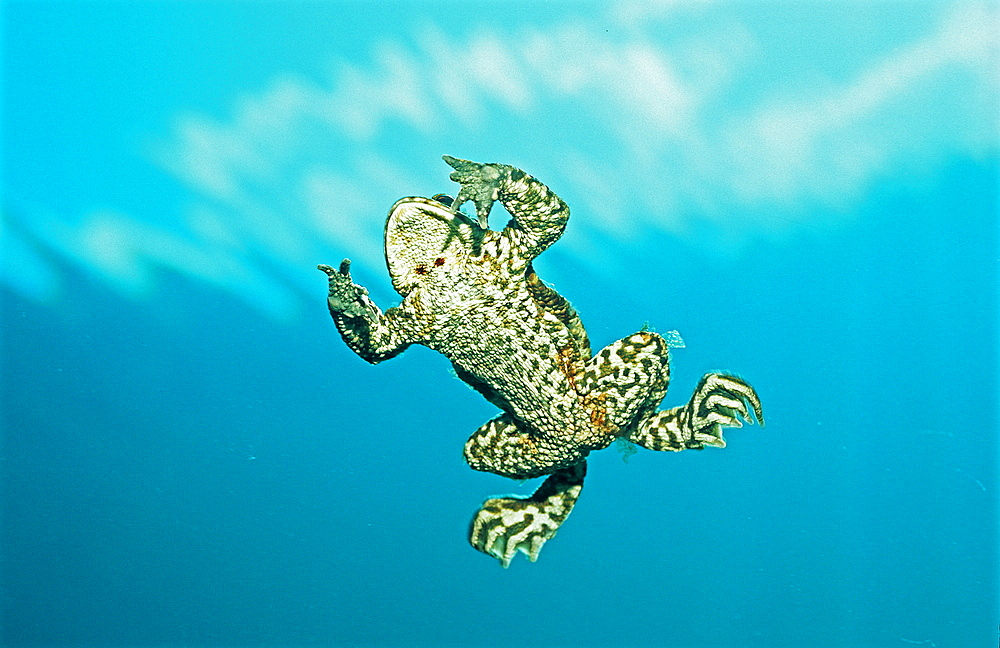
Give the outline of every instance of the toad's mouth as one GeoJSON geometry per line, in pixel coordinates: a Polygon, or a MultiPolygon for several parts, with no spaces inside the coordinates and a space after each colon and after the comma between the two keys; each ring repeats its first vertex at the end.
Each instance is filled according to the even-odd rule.
{"type": "Polygon", "coordinates": [[[403,223],[411,224],[420,217],[428,217],[439,221],[451,229],[458,227],[477,224],[476,219],[462,212],[453,210],[454,198],[446,194],[438,194],[431,198],[414,196],[403,198],[397,201],[390,210],[386,225],[387,231],[403,226],[403,223]]]}
{"type": "Polygon", "coordinates": [[[432,199],[444,205],[450,209],[453,205],[455,198],[447,194],[437,194],[432,197],[432,199]]]}

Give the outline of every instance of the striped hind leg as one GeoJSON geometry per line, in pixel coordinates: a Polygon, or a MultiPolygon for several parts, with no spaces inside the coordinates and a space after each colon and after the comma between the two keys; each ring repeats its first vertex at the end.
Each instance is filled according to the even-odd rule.
{"type": "Polygon", "coordinates": [[[616,341],[601,349],[584,367],[583,401],[590,412],[590,419],[594,427],[608,435],[605,445],[616,436],[624,436],[639,421],[655,410],[667,391],[670,375],[669,363],[671,342],[656,333],[641,331],[616,341]]]}
{"type": "Polygon", "coordinates": [[[509,414],[504,413],[492,419],[478,429],[467,441],[464,448],[464,458],[473,469],[496,474],[513,479],[528,479],[550,474],[557,470],[577,464],[585,458],[590,450],[573,443],[569,443],[564,439],[555,438],[527,429],[509,414]]]}
{"type": "Polygon", "coordinates": [[[581,461],[576,465],[558,470],[549,476],[531,496],[526,498],[504,497],[487,500],[473,518],[470,527],[469,542],[475,549],[498,559],[503,567],[507,568],[518,551],[524,553],[531,562],[535,562],[545,542],[552,538],[573,509],[582,489],[586,470],[586,461],[581,461]]]}
{"type": "Polygon", "coordinates": [[[536,560],[544,543],[553,537],[572,509],[581,491],[586,468],[584,458],[588,452],[577,446],[569,446],[523,428],[509,414],[501,414],[484,425],[471,436],[465,447],[465,458],[472,468],[516,479],[523,479],[549,475],[532,496],[526,498],[502,497],[487,500],[473,518],[470,528],[469,542],[475,549],[499,559],[505,569],[518,551],[525,553],[532,562],[536,560]]]}
{"type": "Polygon", "coordinates": [[[723,427],[742,427],[742,420],[752,425],[755,420],[763,427],[764,421],[760,400],[754,388],[740,378],[722,374],[707,374],[701,379],[691,399],[686,405],[653,413],[640,420],[634,431],[628,436],[629,440],[651,450],[670,451],[680,451],[686,449],[701,449],[706,446],[726,447],[722,432],[723,427]]]}

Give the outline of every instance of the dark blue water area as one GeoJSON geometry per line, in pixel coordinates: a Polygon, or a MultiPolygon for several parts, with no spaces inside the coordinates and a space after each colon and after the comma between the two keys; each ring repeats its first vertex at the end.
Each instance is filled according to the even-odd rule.
{"type": "Polygon", "coordinates": [[[764,401],[768,427],[730,430],[726,450],[624,454],[611,449],[592,455],[586,489],[571,518],[532,565],[519,556],[507,571],[466,545],[467,522],[484,497],[535,487],[468,470],[461,457],[462,442],[496,410],[449,374],[446,360],[420,347],[373,368],[347,350],[325,312],[323,277],[317,273],[316,307],[295,324],[278,324],[214,290],[166,274],[148,301],[124,300],[76,268],[71,290],[56,303],[41,305],[3,294],[2,599],[4,645],[222,646],[367,645],[598,646],[995,646],[997,614],[997,260],[995,165],[957,164],[933,186],[886,188],[856,210],[851,221],[788,241],[762,242],[735,260],[708,256],[662,235],[645,243],[663,250],[656,263],[627,271],[628,281],[609,280],[552,252],[538,266],[579,309],[597,347],[628,334],[648,320],[659,330],[680,329],[688,347],[675,350],[673,385],[664,405],[682,404],[703,372],[729,368],[753,382],[764,401]]]}

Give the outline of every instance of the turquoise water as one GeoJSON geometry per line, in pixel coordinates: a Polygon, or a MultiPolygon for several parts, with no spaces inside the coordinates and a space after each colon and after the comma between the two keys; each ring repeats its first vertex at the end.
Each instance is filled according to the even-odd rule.
{"type": "Polygon", "coordinates": [[[973,4],[851,5],[851,9],[768,3],[681,6],[670,11],[620,4],[495,7],[284,3],[74,4],[9,2],[4,8],[4,191],[0,293],[2,409],[2,644],[13,646],[954,646],[995,646],[997,627],[997,227],[996,44],[975,26],[996,26],[996,11],[973,4]],[[596,349],[644,326],[682,334],[665,407],[684,403],[702,373],[727,369],[748,379],[761,394],[768,426],[727,431],[728,448],[676,453],[595,452],[579,506],[533,565],[518,556],[507,571],[466,544],[467,522],[485,497],[536,487],[469,470],[461,445],[496,409],[451,375],[446,359],[420,347],[372,368],[345,348],[325,309],[326,280],[314,265],[352,257],[356,276],[384,308],[394,303],[379,246],[386,211],[399,196],[453,191],[441,154],[516,164],[550,184],[574,209],[566,234],[535,266],[579,311],[596,349]]]}

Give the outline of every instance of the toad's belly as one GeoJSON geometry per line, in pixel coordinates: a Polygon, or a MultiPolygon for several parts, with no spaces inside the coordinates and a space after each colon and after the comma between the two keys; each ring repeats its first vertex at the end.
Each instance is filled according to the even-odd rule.
{"type": "Polygon", "coordinates": [[[446,355],[454,364],[481,384],[476,388],[493,393],[492,401],[519,420],[546,434],[579,436],[589,424],[590,417],[581,398],[579,379],[582,363],[572,339],[564,325],[543,314],[536,314],[532,317],[511,317],[509,311],[488,317],[480,313],[470,313],[447,341],[432,347],[446,355]]]}

